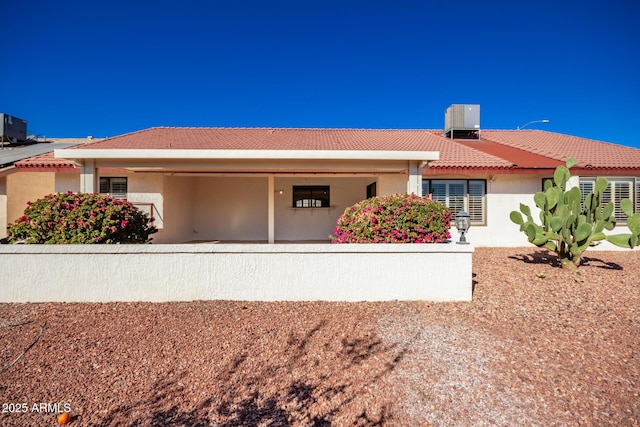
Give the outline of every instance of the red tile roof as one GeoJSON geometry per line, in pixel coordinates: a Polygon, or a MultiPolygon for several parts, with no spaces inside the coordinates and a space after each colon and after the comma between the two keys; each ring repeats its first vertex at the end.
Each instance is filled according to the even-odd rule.
{"type": "Polygon", "coordinates": [[[348,129],[244,128],[168,128],[162,127],[143,130],[104,140],[100,142],[85,145],[77,148],[104,149],[123,149],[127,148],[144,149],[208,149],[231,150],[370,150],[411,151],[427,150],[443,140],[436,135],[425,130],[382,130],[348,129]]]}
{"type": "Polygon", "coordinates": [[[457,144],[441,136],[439,132],[423,130],[382,130],[360,129],[300,129],[278,128],[274,129],[258,128],[153,128],[132,133],[77,147],[74,149],[152,149],[156,150],[171,149],[253,150],[326,150],[385,151],[440,151],[439,164],[446,167],[487,167],[500,168],[511,167],[511,163],[495,156],[457,144]]]}
{"type": "Polygon", "coordinates": [[[528,151],[494,142],[482,138],[479,140],[470,140],[464,139],[460,140],[456,140],[456,143],[484,152],[509,161],[513,167],[524,168],[554,168],[564,163],[556,159],[536,154],[528,151]]]}
{"type": "Polygon", "coordinates": [[[55,158],[53,152],[49,152],[47,153],[21,160],[15,163],[14,166],[20,170],[33,172],[44,171],[53,171],[72,170],[78,167],[76,163],[70,160],[55,158]]]}
{"type": "MultiPolygon", "coordinates": [[[[578,159],[577,167],[613,170],[634,170],[640,174],[640,150],[604,142],[538,130],[482,130],[480,140],[459,139],[455,140],[443,137],[440,130],[382,130],[360,129],[214,128],[176,128],[161,127],[147,129],[99,141],[84,144],[68,149],[142,149],[165,150],[177,149],[240,150],[322,150],[407,151],[439,151],[440,160],[429,163],[429,173],[452,173],[463,170],[516,172],[535,169],[552,170],[568,156],[578,159]]],[[[16,163],[16,167],[26,169],[31,167],[46,168],[70,167],[73,163],[68,160],[54,158],[51,154],[35,157],[16,163]]]]}
{"type": "Polygon", "coordinates": [[[581,167],[606,168],[640,168],[640,149],[618,145],[606,142],[539,130],[487,130],[482,132],[482,138],[507,146],[523,150],[528,152],[562,161],[567,157],[574,157],[578,162],[576,166],[581,167]]]}

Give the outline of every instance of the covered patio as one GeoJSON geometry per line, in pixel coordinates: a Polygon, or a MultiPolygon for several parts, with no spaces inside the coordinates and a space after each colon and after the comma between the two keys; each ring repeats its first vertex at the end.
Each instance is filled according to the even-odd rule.
{"type": "Polygon", "coordinates": [[[154,239],[155,243],[213,242],[327,242],[336,221],[345,208],[372,195],[410,192],[420,195],[422,190],[422,171],[430,161],[439,159],[439,153],[430,151],[332,150],[265,150],[103,149],[87,146],[80,149],[56,150],[55,157],[72,160],[80,165],[80,192],[94,192],[99,190],[99,178],[109,175],[124,174],[128,181],[127,199],[135,203],[151,203],[160,231],[154,239]]]}

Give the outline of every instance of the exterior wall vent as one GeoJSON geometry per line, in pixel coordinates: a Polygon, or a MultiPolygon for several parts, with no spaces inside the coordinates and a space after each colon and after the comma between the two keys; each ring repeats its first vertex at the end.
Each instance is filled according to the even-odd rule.
{"type": "Polygon", "coordinates": [[[27,121],[19,118],[8,115],[9,114],[0,113],[0,143],[8,142],[12,143],[27,141],[27,121]]]}
{"type": "Polygon", "coordinates": [[[445,118],[443,135],[453,139],[480,139],[480,105],[476,104],[453,104],[445,110],[445,118]]]}

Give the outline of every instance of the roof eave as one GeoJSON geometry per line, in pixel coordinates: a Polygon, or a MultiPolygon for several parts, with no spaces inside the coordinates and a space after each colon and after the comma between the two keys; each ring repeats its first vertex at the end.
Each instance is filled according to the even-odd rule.
{"type": "Polygon", "coordinates": [[[38,164],[36,165],[16,165],[16,169],[21,172],[75,172],[73,173],[81,171],[78,167],[72,164],[66,165],[62,165],[38,164]]]}
{"type": "Polygon", "coordinates": [[[54,150],[54,157],[72,160],[89,159],[169,159],[178,160],[213,159],[246,160],[250,159],[263,160],[302,160],[309,159],[320,160],[409,160],[427,162],[439,160],[440,156],[438,151],[400,151],[364,150],[222,150],[200,149],[166,149],[160,150],[138,149],[74,149],[70,150],[54,150]]]}
{"type": "Polygon", "coordinates": [[[13,164],[12,165],[8,165],[6,166],[0,167],[0,177],[6,176],[11,174],[15,172],[17,172],[17,170],[13,164]]]}

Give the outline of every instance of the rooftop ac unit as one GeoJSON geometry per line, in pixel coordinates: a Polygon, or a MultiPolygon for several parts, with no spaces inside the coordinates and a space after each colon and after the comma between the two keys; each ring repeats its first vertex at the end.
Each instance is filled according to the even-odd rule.
{"type": "Polygon", "coordinates": [[[480,125],[480,105],[476,104],[453,104],[445,110],[444,135],[452,138],[456,137],[471,138],[479,139],[480,125]]]}
{"type": "Polygon", "coordinates": [[[0,112],[0,142],[10,142],[27,141],[27,121],[22,119],[17,118],[0,112]]]}

